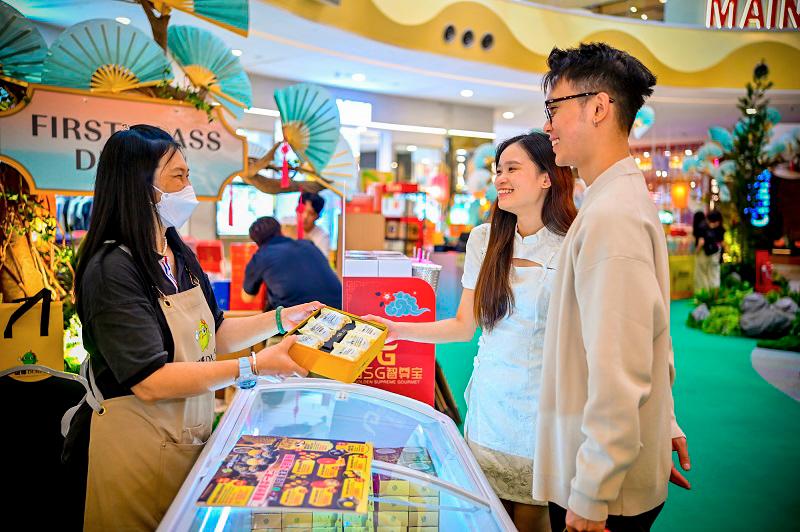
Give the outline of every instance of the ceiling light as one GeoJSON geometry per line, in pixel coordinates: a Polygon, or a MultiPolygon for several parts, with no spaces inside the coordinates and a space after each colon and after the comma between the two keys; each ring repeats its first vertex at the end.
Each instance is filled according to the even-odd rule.
{"type": "Polygon", "coordinates": [[[667,157],[671,156],[671,151],[669,150],[665,150],[663,153],[665,157],[667,157]]]}
{"type": "Polygon", "coordinates": [[[244,110],[245,113],[273,117],[279,117],[280,115],[279,111],[275,110],[268,109],[256,107],[251,107],[244,110]]]}
{"type": "Polygon", "coordinates": [[[125,25],[129,25],[131,21],[129,18],[120,16],[121,17],[116,17],[116,19],[115,20],[121,24],[125,25]]]}
{"type": "Polygon", "coordinates": [[[486,139],[493,140],[497,137],[493,132],[487,132],[467,130],[450,129],[446,131],[449,136],[457,136],[486,139]]]}
{"type": "Polygon", "coordinates": [[[635,6],[631,6],[630,8],[630,12],[632,13],[636,13],[638,10],[639,9],[635,6]]]}
{"type": "Polygon", "coordinates": [[[749,115],[753,115],[757,113],[757,109],[753,108],[748,108],[747,107],[746,112],[749,115]]]}
{"type": "Polygon", "coordinates": [[[641,160],[638,156],[637,158],[636,156],[635,161],[637,165],[641,163],[641,160]]]}
{"type": "Polygon", "coordinates": [[[460,95],[463,97],[468,98],[473,96],[474,94],[475,93],[471,90],[469,89],[465,89],[460,91],[460,95]]]}
{"type": "Polygon", "coordinates": [[[515,116],[515,114],[514,113],[510,111],[507,111],[502,113],[502,117],[509,120],[514,118],[515,116]]]}
{"type": "Polygon", "coordinates": [[[456,154],[459,155],[463,156],[467,154],[467,150],[462,148],[460,148],[456,150],[456,154]]]}
{"type": "Polygon", "coordinates": [[[393,161],[391,164],[391,168],[394,169],[398,168],[398,163],[393,161]]]}
{"type": "Polygon", "coordinates": [[[641,17],[642,20],[648,20],[648,15],[646,14],[642,14],[641,17]]]}
{"type": "Polygon", "coordinates": [[[643,151],[643,155],[645,158],[649,158],[650,156],[650,155],[649,151],[645,151],[644,153],[643,151]]]}
{"type": "Polygon", "coordinates": [[[659,0],[661,4],[666,4],[667,2],[667,0],[659,0]]]}
{"type": "Polygon", "coordinates": [[[232,49],[231,52],[231,54],[237,57],[239,57],[243,54],[242,50],[238,49],[232,49]]]}
{"type": "Polygon", "coordinates": [[[443,128],[410,125],[378,122],[373,121],[366,124],[367,128],[395,131],[410,132],[437,135],[441,135],[443,136],[447,134],[447,130],[443,128]]]}
{"type": "Polygon", "coordinates": [[[405,149],[409,152],[414,152],[418,149],[416,145],[407,145],[405,149]]]}
{"type": "Polygon", "coordinates": [[[462,155],[458,155],[456,158],[457,162],[465,162],[466,160],[466,156],[462,155]]]}
{"type": "Polygon", "coordinates": [[[685,151],[685,155],[687,156],[691,156],[693,153],[694,152],[690,149],[686,149],[685,151]]]}
{"type": "Polygon", "coordinates": [[[695,189],[694,188],[696,187],[696,183],[695,181],[691,181],[690,184],[691,188],[695,189]]]}
{"type": "Polygon", "coordinates": [[[354,73],[351,77],[352,80],[356,82],[363,82],[367,79],[366,78],[365,74],[361,73],[354,73]]]}

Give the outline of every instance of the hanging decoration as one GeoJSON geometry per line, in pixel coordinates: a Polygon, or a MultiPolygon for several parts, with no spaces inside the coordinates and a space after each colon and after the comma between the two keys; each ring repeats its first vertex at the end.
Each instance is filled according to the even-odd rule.
{"type": "Polygon", "coordinates": [[[150,4],[163,15],[168,15],[171,9],[174,9],[188,13],[238,34],[246,37],[249,32],[249,0],[143,0],[142,4],[150,4]]]}
{"type": "Polygon", "coordinates": [[[113,20],[95,19],[74,25],[64,31],[51,46],[43,65],[42,84],[89,90],[96,92],[116,93],[159,84],[171,75],[171,67],[161,48],[149,36],[129,25],[123,25],[113,20]]]}
{"type": "Polygon", "coordinates": [[[340,123],[339,113],[334,99],[327,90],[312,84],[302,83],[274,91],[275,100],[280,113],[284,138],[302,162],[308,162],[317,174],[327,166],[338,144],[340,123]]]}
{"type": "Polygon", "coordinates": [[[18,11],[4,2],[0,2],[0,75],[24,82],[40,83],[44,60],[47,55],[47,46],[41,34],[34,24],[18,11]]]}
{"type": "Polygon", "coordinates": [[[486,195],[487,190],[492,184],[492,167],[494,162],[496,149],[492,143],[485,143],[478,146],[473,152],[467,166],[466,188],[472,195],[477,196],[486,195]]]}
{"type": "Polygon", "coordinates": [[[250,107],[252,100],[252,91],[249,79],[238,59],[221,39],[206,30],[190,26],[173,26],[168,29],[168,46],[170,52],[194,86],[205,90],[228,111],[238,118],[242,117],[244,108],[250,107]]]}
{"type": "Polygon", "coordinates": [[[639,139],[653,126],[655,119],[655,112],[653,108],[647,105],[645,105],[640,108],[635,117],[633,126],[632,127],[632,133],[635,139],[639,139]]]}
{"type": "Polygon", "coordinates": [[[344,183],[343,192],[347,199],[352,198],[353,194],[358,191],[359,168],[348,141],[340,134],[336,149],[333,155],[328,163],[321,173],[322,177],[337,184],[344,183]]]}

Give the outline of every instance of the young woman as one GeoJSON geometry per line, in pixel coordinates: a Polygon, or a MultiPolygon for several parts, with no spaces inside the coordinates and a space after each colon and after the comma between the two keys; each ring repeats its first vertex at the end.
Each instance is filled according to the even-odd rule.
{"type": "Polygon", "coordinates": [[[498,193],[490,223],[476,227],[469,236],[462,281],[463,291],[456,317],[433,323],[399,323],[369,315],[389,327],[389,341],[397,339],[431,343],[462,342],[472,339],[477,325],[482,328],[473,374],[466,393],[468,408],[464,433],[474,454],[494,489],[505,505],[519,530],[548,530],[547,505],[532,498],[532,464],[545,323],[551,287],[561,241],[577,213],[573,201],[573,177],[569,169],[556,166],[551,143],[545,134],[534,133],[505,140],[497,149],[495,186],[498,193]]]}
{"type": "Polygon", "coordinates": [[[216,353],[231,353],[251,346],[305,319],[321,303],[315,302],[245,318],[223,319],[208,280],[193,252],[185,245],[176,229],[186,223],[197,203],[180,146],[162,129],[140,124],[112,134],[102,150],[97,169],[94,207],[88,232],[79,252],[75,283],[77,310],[83,325],[83,338],[90,357],[90,381],[103,410],[93,413],[84,402],[71,418],[64,457],[71,464],[85,460],[88,447],[88,473],[84,530],[155,530],[212,431],[213,391],[235,383],[244,389],[255,385],[255,374],[271,375],[307,374],[287,355],[292,339],[238,360],[216,361],[216,353]]]}

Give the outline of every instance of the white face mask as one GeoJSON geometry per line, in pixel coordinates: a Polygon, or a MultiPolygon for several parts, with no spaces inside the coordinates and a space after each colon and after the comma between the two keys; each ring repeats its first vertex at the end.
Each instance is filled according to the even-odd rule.
{"type": "Polygon", "coordinates": [[[165,227],[174,227],[178,229],[184,225],[189,219],[199,203],[196,197],[193,187],[189,185],[179,191],[172,193],[164,192],[154,186],[152,187],[162,194],[160,201],[156,205],[157,210],[162,222],[165,227]]]}

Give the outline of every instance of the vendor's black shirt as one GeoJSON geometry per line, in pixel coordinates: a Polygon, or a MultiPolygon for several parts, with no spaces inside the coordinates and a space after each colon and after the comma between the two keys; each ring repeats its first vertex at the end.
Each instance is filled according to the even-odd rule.
{"type": "Polygon", "coordinates": [[[724,240],[725,229],[721,224],[720,226],[713,228],[706,226],[703,231],[704,245],[704,251],[707,256],[711,256],[721,250],[721,244],[724,240]]]}
{"type": "MultiPolygon", "coordinates": [[[[174,360],[174,344],[166,319],[158,303],[158,293],[127,252],[115,244],[106,244],[110,247],[97,253],[88,263],[76,298],[82,322],[84,346],[89,353],[97,386],[105,399],[134,394],[131,388],[166,364],[174,360]]],[[[194,254],[183,244],[177,231],[169,228],[167,237],[175,258],[174,274],[181,292],[193,288],[192,275],[198,280],[210,309],[215,318],[215,330],[219,329],[223,320],[223,312],[219,309],[210,283],[194,254]]],[[[67,447],[77,431],[87,434],[91,410],[84,404],[73,420],[67,447]]],[[[167,295],[176,294],[175,286],[163,275],[160,290],[167,295]]]]}

